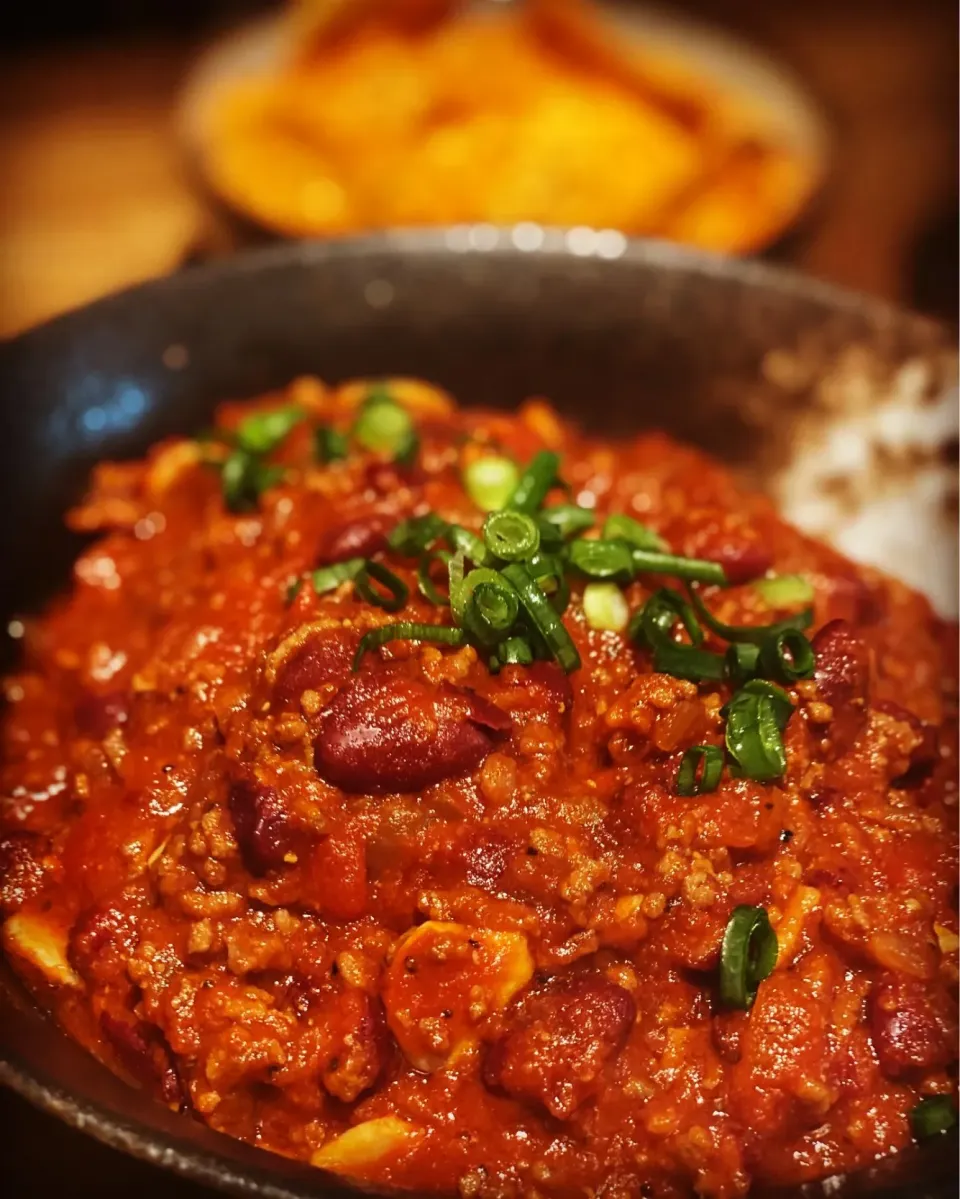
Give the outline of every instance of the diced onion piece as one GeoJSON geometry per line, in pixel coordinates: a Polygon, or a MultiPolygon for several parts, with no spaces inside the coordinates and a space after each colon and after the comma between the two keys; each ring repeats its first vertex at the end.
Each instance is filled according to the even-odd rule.
{"type": "Polygon", "coordinates": [[[79,988],[82,984],[67,960],[67,938],[65,932],[36,914],[20,912],[9,917],[3,927],[2,942],[6,953],[27,963],[42,974],[46,981],[55,985],[79,988]]]}
{"type": "Polygon", "coordinates": [[[801,884],[792,891],[783,913],[775,927],[778,949],[776,969],[784,969],[790,965],[802,946],[802,933],[808,918],[821,908],[821,892],[816,888],[801,884]]]}
{"type": "Polygon", "coordinates": [[[398,943],[387,971],[383,993],[389,1026],[406,1057],[420,1070],[434,1071],[478,1040],[480,1023],[490,1014],[503,1008],[531,978],[535,967],[524,936],[520,933],[483,930],[455,923],[429,921],[410,930],[398,943]]]}
{"type": "Polygon", "coordinates": [[[936,935],[940,952],[944,955],[956,953],[960,947],[960,937],[945,925],[935,922],[933,926],[935,935],[936,935]]]}
{"type": "Polygon", "coordinates": [[[621,589],[614,583],[593,582],[586,585],[583,595],[583,611],[588,624],[593,630],[621,632],[626,629],[630,616],[628,604],[621,589]]]}
{"type": "Polygon", "coordinates": [[[421,1129],[393,1115],[388,1115],[358,1124],[323,1146],[312,1155],[311,1164],[316,1167],[348,1175],[362,1173],[365,1168],[377,1165],[385,1158],[401,1151],[415,1138],[421,1134],[421,1129]]]}

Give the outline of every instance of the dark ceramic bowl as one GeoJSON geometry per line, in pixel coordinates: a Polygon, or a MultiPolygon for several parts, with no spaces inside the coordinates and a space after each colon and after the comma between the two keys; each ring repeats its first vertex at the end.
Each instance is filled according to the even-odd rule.
{"type": "MultiPolygon", "coordinates": [[[[38,604],[65,582],[78,541],[62,530],[62,516],[99,458],[135,455],[160,436],[200,428],[219,399],[258,393],[308,371],[333,380],[355,375],[414,374],[437,380],[466,403],[509,406],[531,393],[545,394],[588,426],[613,434],[653,424],[700,444],[772,488],[803,442],[838,411],[838,373],[854,371],[849,391],[862,399],[864,381],[883,392],[908,375],[921,405],[954,380],[952,338],[940,327],[855,296],[755,265],[721,261],[662,245],[599,239],[592,246],[548,232],[534,251],[528,238],[486,227],[271,249],[134,289],[53,321],[0,348],[0,377],[4,391],[0,560],[5,566],[4,620],[38,604]]],[[[8,971],[0,976],[0,1080],[65,1122],[141,1159],[234,1194],[279,1199],[339,1193],[327,1177],[212,1133],[189,1117],[177,1117],[107,1073],[35,1009],[8,971]]],[[[884,1194],[905,1199],[943,1199],[956,1193],[956,1147],[948,1138],[896,1159],[872,1174],[831,1185],[830,1194],[884,1194]]]]}

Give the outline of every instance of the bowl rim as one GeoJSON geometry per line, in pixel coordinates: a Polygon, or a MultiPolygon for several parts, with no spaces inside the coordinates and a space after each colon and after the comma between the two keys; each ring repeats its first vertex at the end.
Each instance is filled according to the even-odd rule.
{"type": "Polygon", "coordinates": [[[400,228],[328,238],[286,240],[241,250],[221,258],[187,266],[174,272],[133,283],[0,338],[0,347],[18,346],[54,330],[67,330],[71,324],[133,302],[147,302],[150,296],[172,294],[228,279],[289,267],[311,268],[330,260],[371,258],[380,255],[399,258],[506,259],[517,261],[544,259],[592,261],[596,266],[623,261],[643,265],[672,274],[734,282],[753,289],[813,303],[840,312],[860,314],[879,328],[906,325],[953,340],[947,323],[894,302],[804,272],[797,267],[700,249],[664,239],[631,237],[613,229],[540,225],[532,221],[503,225],[476,223],[419,228],[400,228]]]}

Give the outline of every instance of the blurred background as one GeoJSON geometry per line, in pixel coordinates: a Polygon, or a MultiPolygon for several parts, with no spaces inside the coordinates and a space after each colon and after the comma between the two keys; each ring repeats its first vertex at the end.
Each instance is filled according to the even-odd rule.
{"type": "MultiPolygon", "coordinates": [[[[469,50],[443,85],[409,58],[352,58],[350,45],[321,46],[314,28],[299,74],[272,62],[272,81],[252,93],[229,95],[237,60],[219,53],[231,31],[249,20],[286,21],[281,5],[247,0],[31,0],[7,14],[0,78],[0,335],[7,335],[117,288],[289,233],[335,233],[405,220],[527,218],[648,232],[792,263],[809,273],[954,321],[957,317],[957,0],[679,0],[648,27],[642,3],[622,6],[639,14],[639,54],[647,28],[668,29],[671,51],[639,66],[636,59],[611,62],[633,107],[603,101],[604,130],[570,91],[570,78],[490,69],[487,58],[473,73],[469,50]],[[401,99],[418,86],[446,111],[441,153],[426,159],[414,117],[404,126],[401,99]],[[522,112],[527,138],[507,147],[495,140],[512,105],[522,112]],[[497,168],[509,158],[511,189],[498,186],[497,168]],[[385,140],[395,119],[398,155],[385,140]],[[534,83],[551,96],[542,106],[534,83]],[[373,168],[391,163],[386,180],[373,168]],[[573,127],[586,114],[586,134],[573,127]]],[[[0,1138],[5,1194],[198,1199],[204,1193],[96,1145],[0,1093],[0,1138]]],[[[263,25],[252,56],[264,58],[263,25]]],[[[571,72],[583,47],[568,46],[571,72]]],[[[608,39],[600,53],[617,58],[608,39]]],[[[313,0],[314,16],[329,0],[313,0]]]]}
{"type": "MultiPolygon", "coordinates": [[[[76,6],[33,0],[10,13],[0,78],[0,169],[4,181],[0,225],[0,334],[8,334],[106,292],[286,231],[261,219],[285,197],[258,193],[275,174],[267,146],[260,158],[237,141],[221,155],[220,189],[211,186],[183,130],[183,91],[200,53],[237,24],[281,8],[255,0],[89,0],[76,6]]],[[[831,147],[826,161],[815,164],[809,191],[772,231],[762,223],[729,243],[714,232],[705,243],[785,259],[816,275],[954,320],[957,310],[957,5],[951,0],[805,0],[803,4],[770,4],[761,0],[685,0],[670,7],[681,19],[694,18],[767,55],[773,71],[791,72],[800,96],[826,128],[831,147]]],[[[674,228],[639,222],[629,231],[677,235],[674,228]]],[[[323,232],[288,220],[289,232],[323,232]]],[[[667,174],[677,165],[666,148],[662,165],[667,174]]],[[[396,214],[384,210],[379,223],[391,224],[396,214]]],[[[763,110],[763,88],[751,100],[763,110]]],[[[370,227],[369,212],[353,224],[370,227]]],[[[613,183],[597,179],[600,194],[613,183]]],[[[432,219],[414,209],[414,220],[432,219]]]]}

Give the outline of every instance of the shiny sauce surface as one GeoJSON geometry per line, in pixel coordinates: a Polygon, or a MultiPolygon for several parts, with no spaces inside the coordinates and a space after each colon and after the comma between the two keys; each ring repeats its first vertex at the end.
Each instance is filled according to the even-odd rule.
{"type": "MultiPolygon", "coordinates": [[[[579,1196],[734,1199],[756,1183],[795,1183],[863,1167],[912,1143],[910,1113],[922,1097],[953,1094],[956,1062],[956,654],[954,634],[914,591],[803,536],[710,458],[654,433],[616,444],[586,438],[536,399],[511,414],[459,410],[438,388],[405,380],[389,386],[416,422],[421,451],[412,465],[363,451],[324,466],[314,457],[313,424],[349,421],[366,387],[299,380],[283,394],[221,408],[220,426],[233,429],[252,412],[295,403],[307,412],[270,460],[287,469],[248,512],[230,512],[202,443],[171,439],[137,463],[103,464],[70,523],[97,536],[75,564],[71,588],[26,628],[22,669],[5,681],[0,872],[4,951],[42,1004],[108,1067],[223,1132],[354,1179],[476,1199],[579,1196]],[[713,613],[730,624],[765,624],[779,617],[751,580],[800,573],[814,586],[815,677],[792,684],[784,778],[764,784],[726,769],[715,792],[682,798],[674,785],[684,750],[722,742],[726,682],[697,683],[654,671],[649,653],[621,633],[589,628],[576,578],[564,621],[583,663],[568,676],[549,660],[493,672],[477,649],[396,640],[351,664],[362,634],[394,620],[450,621],[416,590],[416,564],[390,551],[385,538],[401,519],[430,510],[477,531],[484,517],[463,489],[463,467],[491,448],[524,464],[540,449],[557,450],[572,502],[642,520],[677,553],[723,563],[732,586],[703,591],[713,613]],[[777,962],[748,1011],[724,1009],[717,986],[723,932],[737,905],[764,906],[778,938],[777,962]],[[308,580],[315,567],[359,555],[383,562],[411,588],[399,615],[365,602],[350,581],[318,596],[308,580]]],[[[623,589],[631,611],[668,580],[643,574],[623,589]]]]}

